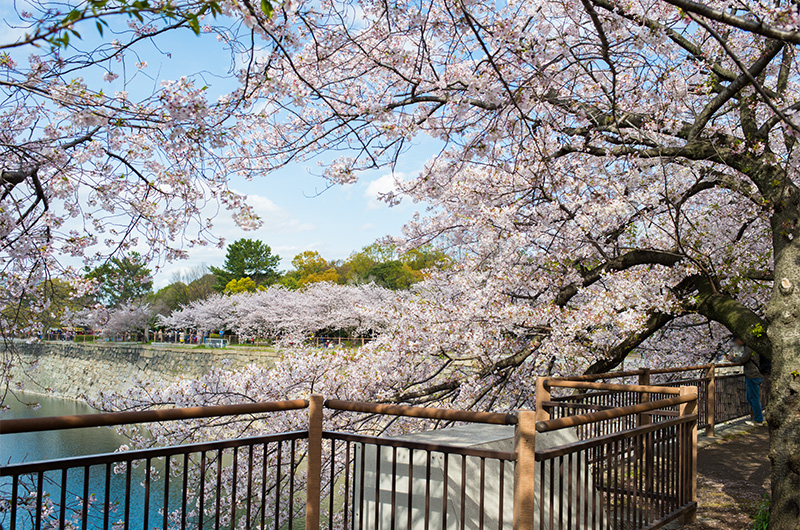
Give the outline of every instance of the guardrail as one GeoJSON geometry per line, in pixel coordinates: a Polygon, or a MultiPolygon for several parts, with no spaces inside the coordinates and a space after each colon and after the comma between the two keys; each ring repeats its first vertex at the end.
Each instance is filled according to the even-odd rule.
{"type": "MultiPolygon", "coordinates": [[[[295,491],[299,491],[296,471],[300,462],[298,444],[307,434],[295,432],[159,448],[28,463],[13,464],[0,467],[0,478],[7,477],[0,494],[6,518],[3,525],[6,530],[53,528],[112,528],[124,530],[135,527],[149,529],[152,523],[165,528],[212,525],[215,529],[235,520],[271,521],[277,529],[285,522],[291,524],[296,512],[290,507],[295,491]],[[290,502],[289,511],[271,510],[286,503],[290,502]]],[[[7,434],[98,426],[127,425],[159,421],[185,420],[304,409],[309,405],[306,399],[276,402],[41,418],[0,420],[0,434],[7,434]]]]}
{"type": "MultiPolygon", "coordinates": [[[[698,427],[705,430],[705,434],[710,437],[714,436],[716,425],[751,414],[750,408],[746,400],[744,375],[740,372],[734,374],[733,369],[739,368],[742,364],[724,363],[662,369],[646,369],[567,377],[554,379],[573,381],[592,381],[621,379],[629,384],[646,385],[655,385],[674,388],[689,385],[697,387],[699,401],[698,414],[699,420],[698,427]]],[[[667,394],[656,392],[641,397],[635,392],[612,392],[603,390],[577,395],[565,395],[553,398],[565,412],[574,413],[580,409],[586,410],[593,409],[597,410],[637,403],[641,399],[646,400],[663,398],[667,394]],[[571,408],[567,403],[574,403],[571,408]]],[[[766,407],[769,399],[768,380],[761,387],[761,403],[766,407]]]]}
{"type": "Polygon", "coordinates": [[[561,527],[594,528],[599,523],[627,524],[631,528],[643,528],[679,517],[689,520],[694,509],[694,480],[697,394],[686,389],[540,379],[537,410],[506,414],[329,400],[315,395],[306,400],[67,417],[0,421],[0,433],[220,417],[244,414],[247,421],[257,421],[256,414],[308,409],[308,428],[293,432],[31,463],[0,466],[4,512],[1,516],[5,530],[75,529],[230,528],[308,529],[392,530],[406,528],[529,530],[561,527]],[[333,415],[352,414],[403,419],[452,426],[453,422],[492,425],[504,431],[495,444],[480,446],[426,439],[324,430],[323,412],[333,415]],[[551,387],[606,392],[669,395],[666,399],[553,417],[548,414],[586,405],[576,401],[566,404],[548,396],[551,387]]]}
{"type": "MultiPolygon", "coordinates": [[[[535,460],[539,465],[538,514],[533,514],[539,528],[653,528],[678,518],[686,524],[694,519],[696,511],[696,447],[698,394],[696,387],[684,386],[677,388],[541,378],[537,382],[537,403],[534,421],[538,434],[570,428],[573,439],[570,443],[535,451],[535,460]],[[552,400],[550,391],[555,388],[584,391],[565,400],[552,400]],[[598,396],[607,402],[613,400],[617,406],[596,403],[598,396]],[[663,396],[652,401],[654,395],[663,396]]],[[[525,413],[520,413],[520,426],[524,429],[530,420],[524,421],[525,413]]]]}

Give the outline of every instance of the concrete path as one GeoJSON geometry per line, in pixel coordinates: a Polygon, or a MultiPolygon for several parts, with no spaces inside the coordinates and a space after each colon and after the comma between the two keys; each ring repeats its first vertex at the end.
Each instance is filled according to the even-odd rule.
{"type": "Polygon", "coordinates": [[[729,530],[752,528],[753,519],[761,506],[764,496],[770,492],[770,463],[768,458],[769,436],[767,426],[749,426],[742,419],[717,428],[716,438],[698,437],[698,515],[696,523],[681,528],[700,530],[720,529],[729,530]]]}

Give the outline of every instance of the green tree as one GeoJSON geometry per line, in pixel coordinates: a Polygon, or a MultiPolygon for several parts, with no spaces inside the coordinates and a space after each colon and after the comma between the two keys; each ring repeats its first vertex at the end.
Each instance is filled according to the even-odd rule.
{"type": "Polygon", "coordinates": [[[373,281],[378,284],[391,289],[405,289],[417,281],[424,279],[424,270],[434,268],[440,268],[449,266],[450,260],[445,253],[430,246],[426,246],[411,250],[399,255],[395,246],[379,243],[373,243],[354,253],[344,262],[340,268],[341,283],[363,283],[373,281]]]}
{"type": "Polygon", "coordinates": [[[206,272],[201,276],[193,279],[187,284],[186,295],[186,300],[180,305],[185,305],[192,301],[206,298],[215,292],[216,277],[214,274],[206,272]]]}
{"type": "Polygon", "coordinates": [[[151,272],[140,254],[133,252],[121,258],[113,257],[98,267],[88,272],[85,277],[97,281],[98,289],[96,297],[98,301],[109,307],[117,307],[126,302],[140,299],[152,292],[153,282],[151,272]]]}
{"type": "Polygon", "coordinates": [[[160,289],[152,295],[154,304],[161,306],[163,305],[170,312],[181,306],[186,298],[187,289],[187,285],[181,281],[178,281],[170,284],[160,289]]]}
{"type": "Polygon", "coordinates": [[[367,271],[364,276],[365,279],[383,287],[394,290],[407,289],[418,280],[413,271],[408,265],[396,259],[376,264],[367,271]]]}
{"type": "Polygon", "coordinates": [[[452,262],[451,258],[442,251],[431,246],[422,246],[408,251],[400,256],[400,260],[411,268],[418,280],[423,279],[422,271],[435,268],[440,269],[448,268],[452,262]]]}
{"type": "Polygon", "coordinates": [[[257,285],[270,285],[276,282],[280,276],[277,267],[281,257],[272,253],[271,248],[260,240],[244,239],[239,239],[228,246],[225,262],[222,268],[210,267],[208,268],[217,278],[215,289],[222,292],[231,280],[236,280],[247,277],[251,278],[257,285]]]}
{"type": "Polygon", "coordinates": [[[280,283],[288,288],[295,289],[301,287],[305,284],[326,281],[335,283],[339,283],[340,278],[338,272],[334,263],[326,260],[316,251],[304,251],[293,258],[291,263],[294,269],[288,272],[282,279],[280,283]]]}
{"type": "Polygon", "coordinates": [[[246,292],[255,292],[257,289],[256,283],[249,277],[245,277],[243,278],[231,280],[226,286],[223,292],[228,295],[246,292]]]}
{"type": "Polygon", "coordinates": [[[67,310],[76,311],[82,308],[85,300],[77,299],[72,296],[73,290],[69,283],[59,278],[54,278],[48,281],[42,282],[35,288],[35,296],[27,296],[19,298],[12,303],[7,304],[0,309],[0,316],[5,319],[17,321],[34,330],[45,330],[55,327],[60,327],[64,325],[63,319],[67,310]],[[42,301],[47,301],[43,306],[42,301]]]}
{"type": "Polygon", "coordinates": [[[195,300],[202,299],[215,292],[214,287],[217,279],[214,275],[208,272],[206,266],[200,266],[187,271],[177,273],[172,276],[172,282],[159,290],[150,297],[151,304],[156,309],[156,313],[167,314],[195,300]]]}
{"type": "Polygon", "coordinates": [[[361,249],[360,251],[352,253],[342,265],[342,282],[350,284],[368,282],[368,272],[379,263],[383,263],[391,260],[395,258],[395,247],[392,245],[387,245],[376,242],[361,249]]]}

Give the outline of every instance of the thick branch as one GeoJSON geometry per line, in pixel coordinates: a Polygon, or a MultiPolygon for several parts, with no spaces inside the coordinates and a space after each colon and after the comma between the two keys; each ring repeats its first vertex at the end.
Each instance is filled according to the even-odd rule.
{"type": "MultiPolygon", "coordinates": [[[[773,95],[768,94],[764,86],[752,76],[738,57],[730,47],[722,36],[707,24],[696,16],[691,16],[695,21],[703,27],[715,38],[726,53],[735,63],[740,70],[747,76],[750,82],[765,102],[782,121],[800,133],[800,129],[780,110],[772,100],[773,95]]],[[[770,129],[757,130],[755,124],[755,118],[754,113],[750,111],[747,101],[742,101],[741,106],[742,126],[746,135],[752,138],[756,137],[765,140],[770,129]]],[[[788,45],[782,45],[783,49],[788,45]]]]}
{"type": "Polygon", "coordinates": [[[583,280],[580,287],[576,282],[561,288],[555,300],[555,304],[563,308],[578,291],[581,286],[585,287],[599,280],[606,272],[624,270],[638,265],[655,264],[671,267],[685,257],[675,253],[659,250],[633,250],[610,260],[599,266],[581,273],[583,280]]]}
{"type": "Polygon", "coordinates": [[[787,43],[800,44],[800,32],[787,30],[766,24],[762,21],[742,18],[713,8],[707,5],[689,0],[665,0],[666,2],[683,10],[689,12],[750,32],[787,43]]]}
{"type": "Polygon", "coordinates": [[[697,275],[686,279],[677,287],[689,293],[696,292],[693,310],[709,319],[720,323],[757,352],[771,358],[772,354],[771,344],[765,332],[769,324],[764,319],[733,298],[717,290],[714,285],[708,278],[697,275]]]}
{"type": "Polygon", "coordinates": [[[653,313],[649,318],[643,330],[629,336],[619,344],[613,348],[607,353],[605,358],[590,365],[584,373],[591,374],[605,373],[611,370],[620,364],[630,352],[663,327],[675,318],[675,315],[660,313],[653,313]]]}
{"type": "Polygon", "coordinates": [[[708,122],[718,110],[738,93],[754,79],[758,77],[783,48],[783,43],[778,41],[771,41],[765,51],[753,64],[750,68],[746,70],[725,88],[710,102],[706,106],[698,116],[693,125],[684,133],[686,139],[691,140],[697,138],[708,122]]]}
{"type": "Polygon", "coordinates": [[[0,185],[10,184],[13,187],[25,181],[37,168],[30,168],[32,169],[18,170],[10,170],[0,169],[0,185]]]}

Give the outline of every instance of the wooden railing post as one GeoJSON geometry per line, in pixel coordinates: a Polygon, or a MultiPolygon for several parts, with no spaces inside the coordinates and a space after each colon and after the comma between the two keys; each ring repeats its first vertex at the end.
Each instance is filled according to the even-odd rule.
{"type": "MultiPolygon", "coordinates": [[[[535,494],[535,446],[536,420],[540,410],[534,411],[519,411],[515,434],[515,448],[517,459],[515,470],[513,516],[513,530],[533,530],[534,524],[535,494]]],[[[537,402],[540,397],[537,391],[537,402]]]]}
{"type": "Polygon", "coordinates": [[[321,468],[323,397],[317,394],[309,396],[309,412],[307,464],[306,518],[305,525],[305,530],[319,530],[320,512],[321,468]]]}
{"type": "MultiPolygon", "coordinates": [[[[682,457],[691,459],[687,467],[685,462],[681,462],[681,469],[684,470],[683,475],[683,483],[680,487],[685,494],[684,501],[695,503],[695,507],[689,512],[681,516],[681,520],[682,524],[690,524],[696,522],[697,482],[697,426],[698,422],[694,421],[690,432],[689,433],[690,438],[687,442],[685,439],[681,440],[681,444],[688,442],[688,446],[682,448],[682,457]]],[[[698,409],[698,399],[681,404],[679,408],[679,413],[682,418],[697,413],[698,409]]],[[[697,387],[691,386],[680,386],[680,396],[692,394],[699,396],[697,387]]],[[[680,426],[685,429],[685,424],[680,426]]]]}
{"type": "Polygon", "coordinates": [[[706,378],[708,381],[706,395],[706,423],[708,424],[705,432],[707,437],[715,437],[715,426],[716,384],[715,375],[716,367],[714,364],[710,364],[706,374],[706,378]]]}
{"type": "Polygon", "coordinates": [[[551,398],[550,389],[546,383],[547,377],[537,377],[536,384],[536,394],[535,398],[536,416],[536,421],[545,421],[550,419],[551,417],[550,413],[545,410],[544,402],[550,401],[551,398]]]}
{"type": "MultiPolygon", "coordinates": [[[[655,477],[655,463],[653,449],[653,434],[648,432],[641,448],[641,454],[644,466],[644,482],[647,493],[655,493],[654,481],[655,477]]],[[[638,375],[639,385],[646,386],[650,385],[650,368],[641,368],[638,375]]],[[[637,416],[638,426],[646,425],[652,423],[652,416],[647,413],[642,413],[637,416]]],[[[650,392],[644,392],[640,394],[640,402],[644,403],[650,401],[650,392]]]]}
{"type": "MultiPolygon", "coordinates": [[[[650,385],[650,368],[641,368],[639,372],[639,385],[646,386],[650,385]]],[[[651,415],[644,413],[638,415],[638,426],[646,425],[651,423],[651,415]]],[[[644,392],[640,394],[640,403],[650,402],[650,392],[644,392]]]]}

